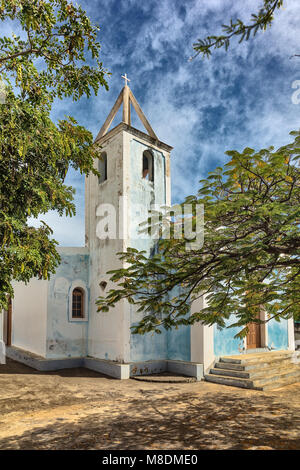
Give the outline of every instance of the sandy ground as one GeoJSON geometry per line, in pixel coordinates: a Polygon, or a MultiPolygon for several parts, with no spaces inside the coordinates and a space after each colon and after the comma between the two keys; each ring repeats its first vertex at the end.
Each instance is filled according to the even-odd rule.
{"type": "Polygon", "coordinates": [[[151,449],[300,449],[300,383],[270,392],[261,392],[217,385],[204,382],[179,384],[149,383],[132,380],[118,381],[84,369],[75,369],[49,373],[41,373],[10,360],[5,366],[0,366],[0,449],[151,449]]]}

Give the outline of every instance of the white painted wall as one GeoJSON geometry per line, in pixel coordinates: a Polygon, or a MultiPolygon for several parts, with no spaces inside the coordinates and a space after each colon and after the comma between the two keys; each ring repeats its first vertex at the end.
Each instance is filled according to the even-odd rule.
{"type": "MultiPolygon", "coordinates": [[[[107,152],[107,168],[108,176],[107,181],[99,184],[97,176],[91,175],[86,179],[86,243],[90,252],[90,316],[88,330],[88,354],[93,357],[114,360],[121,362],[130,362],[130,305],[125,301],[119,302],[114,309],[107,313],[98,313],[95,303],[100,294],[104,294],[99,284],[103,281],[108,282],[105,292],[111,288],[109,281],[110,275],[105,274],[110,270],[118,269],[123,266],[116,253],[125,251],[127,247],[131,245],[130,234],[130,190],[134,182],[131,176],[130,148],[132,139],[136,139],[148,146],[149,142],[141,133],[137,136],[130,132],[129,128],[121,124],[100,140],[101,152],[107,152]],[[101,204],[109,204],[114,206],[117,216],[117,239],[113,240],[109,239],[101,240],[96,236],[97,224],[101,219],[97,215],[97,207],[101,204]],[[119,238],[119,215],[120,211],[122,215],[124,232],[123,240],[119,238]],[[120,207],[120,197],[125,198],[128,204],[120,207]]],[[[165,151],[167,179],[166,186],[168,204],[170,200],[170,176],[169,154],[165,151]]],[[[150,144],[153,148],[161,151],[160,147],[150,144]]]]}
{"type": "MultiPolygon", "coordinates": [[[[191,325],[191,362],[202,363],[204,367],[204,371],[210,368],[213,363],[215,359],[214,350],[214,327],[205,325],[199,322],[191,325]]],[[[191,314],[201,311],[205,305],[205,297],[201,297],[194,301],[191,306],[191,314]]]]}
{"type": "MultiPolygon", "coordinates": [[[[106,274],[109,270],[121,268],[121,264],[116,254],[124,249],[124,240],[114,239],[101,240],[96,236],[97,224],[101,218],[96,215],[97,207],[101,204],[112,204],[116,211],[119,212],[119,197],[124,194],[123,171],[127,156],[125,151],[123,159],[123,130],[105,138],[101,151],[107,152],[107,169],[108,177],[106,181],[100,184],[97,177],[90,175],[87,180],[86,193],[86,238],[90,253],[90,315],[88,331],[88,354],[93,357],[124,362],[128,362],[129,358],[129,309],[125,302],[119,302],[115,309],[108,313],[99,313],[95,304],[96,300],[102,292],[100,282],[104,281],[108,282],[110,276],[106,274]]],[[[110,286],[108,284],[105,291],[109,290],[110,286]]],[[[117,223],[117,234],[120,227],[117,223]]]]}
{"type": "Polygon", "coordinates": [[[59,252],[61,256],[61,263],[57,269],[55,275],[51,277],[48,290],[48,306],[46,354],[47,358],[84,357],[87,353],[87,340],[89,299],[88,286],[89,258],[87,247],[60,247],[59,252]],[[80,287],[85,293],[84,311],[85,317],[78,319],[72,318],[72,292],[75,287],[80,287]]]}
{"type": "Polygon", "coordinates": [[[295,350],[295,331],[294,322],[294,318],[291,318],[287,320],[288,322],[288,349],[291,350],[295,350]]]}
{"type": "Polygon", "coordinates": [[[48,281],[44,280],[32,279],[28,284],[17,282],[13,283],[14,293],[14,298],[12,301],[12,345],[41,356],[45,357],[46,353],[46,339],[47,317],[47,307],[48,285],[48,281]]]}
{"type": "Polygon", "coordinates": [[[3,341],[4,339],[4,310],[0,310],[0,341],[3,341]]]}

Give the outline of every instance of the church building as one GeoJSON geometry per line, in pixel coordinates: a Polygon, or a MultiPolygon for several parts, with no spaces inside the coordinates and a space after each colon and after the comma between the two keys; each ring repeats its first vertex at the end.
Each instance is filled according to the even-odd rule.
{"type": "MultiPolygon", "coordinates": [[[[77,367],[85,367],[123,380],[133,376],[167,371],[193,377],[200,381],[220,357],[253,353],[273,351],[294,351],[294,332],[292,319],[278,323],[274,320],[260,325],[251,325],[248,337],[243,341],[233,338],[238,330],[205,326],[200,323],[168,331],[163,330],[161,334],[132,335],[130,326],[139,319],[134,306],[123,300],[107,313],[97,312],[96,299],[110,289],[112,285],[107,271],[121,268],[123,263],[116,254],[130,247],[146,250],[150,257],[154,240],[137,237],[137,228],[140,222],[147,219],[148,211],[155,206],[171,206],[171,185],[170,162],[172,147],[158,139],[127,83],[125,75],[125,85],[94,142],[101,147],[101,159],[95,161],[95,168],[99,169],[101,176],[89,175],[85,181],[85,247],[58,247],[62,262],[49,281],[35,278],[28,284],[14,283],[14,297],[7,312],[0,312],[0,337],[6,345],[7,356],[39,370],[54,370],[77,367]],[[115,233],[108,237],[103,236],[103,225],[108,213],[116,220],[110,227],[115,233]],[[131,113],[135,110],[144,127],[145,133],[131,126],[131,113]],[[122,122],[110,129],[112,123],[120,107],[123,107],[122,122]]],[[[202,298],[191,306],[191,312],[199,311],[206,299],[202,298]]]]}

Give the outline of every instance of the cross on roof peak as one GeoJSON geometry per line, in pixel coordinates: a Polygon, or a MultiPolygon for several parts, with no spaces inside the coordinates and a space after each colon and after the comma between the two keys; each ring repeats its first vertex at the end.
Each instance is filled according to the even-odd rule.
{"type": "Polygon", "coordinates": [[[96,140],[97,140],[104,136],[107,132],[121,105],[123,104],[123,111],[122,122],[131,127],[131,105],[132,105],[145,128],[150,136],[157,141],[158,139],[156,135],[144,114],[139,104],[133,94],[127,83],[131,80],[127,77],[127,73],[121,76],[125,81],[125,85],[122,89],[116,101],[98,134],[96,140]]]}
{"type": "Polygon", "coordinates": [[[122,78],[123,78],[125,82],[125,86],[128,86],[127,82],[128,82],[132,81],[128,78],[126,72],[123,76],[122,74],[122,78]]]}

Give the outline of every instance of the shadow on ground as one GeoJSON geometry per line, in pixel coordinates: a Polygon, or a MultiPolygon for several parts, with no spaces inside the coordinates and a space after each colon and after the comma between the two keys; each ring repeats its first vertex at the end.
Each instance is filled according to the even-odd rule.
{"type": "Polygon", "coordinates": [[[144,393],[140,390],[143,394],[143,399],[131,399],[125,403],[116,399],[110,408],[102,411],[100,407],[87,417],[81,418],[75,423],[58,420],[53,424],[38,428],[19,436],[13,436],[0,441],[0,449],[161,449],[249,449],[253,448],[292,449],[300,449],[299,426],[299,418],[288,404],[276,403],[272,395],[267,396],[262,393],[247,396],[224,393],[207,393],[200,397],[193,393],[180,393],[173,397],[162,397],[152,396],[151,391],[144,393]]]}
{"type": "Polygon", "coordinates": [[[52,375],[64,377],[101,377],[105,378],[109,380],[116,381],[117,379],[83,367],[79,367],[75,368],[58,370],[52,371],[39,371],[28,366],[7,358],[7,364],[0,364],[0,375],[31,375],[50,376],[52,375]]]}

